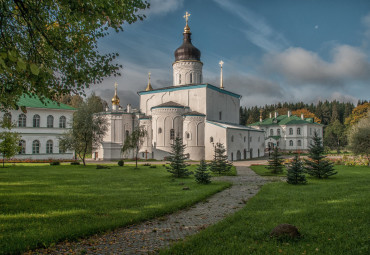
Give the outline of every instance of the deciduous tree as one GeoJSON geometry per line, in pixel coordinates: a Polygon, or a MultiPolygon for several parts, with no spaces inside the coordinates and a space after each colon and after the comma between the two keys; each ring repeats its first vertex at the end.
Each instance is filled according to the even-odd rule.
{"type": "Polygon", "coordinates": [[[349,148],[356,154],[360,154],[366,156],[370,164],[370,112],[368,112],[366,117],[360,120],[357,124],[353,125],[349,132],[349,148]]]}
{"type": "Polygon", "coordinates": [[[72,129],[64,134],[60,139],[60,145],[63,150],[74,150],[75,152],[83,162],[84,165],[86,165],[85,159],[87,154],[92,152],[93,148],[94,149],[101,145],[102,140],[108,129],[108,125],[107,120],[105,116],[101,114],[96,114],[97,109],[95,104],[95,100],[91,100],[91,98],[88,98],[85,103],[84,101],[73,115],[72,129]]]}
{"type": "Polygon", "coordinates": [[[15,154],[19,152],[20,148],[19,144],[20,136],[18,133],[10,131],[15,125],[7,118],[3,118],[0,122],[0,127],[1,125],[2,132],[0,132],[0,153],[2,154],[3,160],[3,169],[4,167],[5,158],[10,158],[14,156],[15,154]]]}
{"type": "Polygon", "coordinates": [[[104,77],[112,75],[119,75],[118,71],[121,66],[112,62],[119,55],[115,53],[102,54],[98,49],[98,40],[108,35],[110,31],[118,32],[123,31],[122,25],[126,23],[130,24],[138,20],[142,20],[145,16],[141,14],[142,10],[149,7],[148,1],[140,0],[95,0],[61,1],[47,0],[39,1],[17,0],[1,0],[0,5],[0,76],[1,83],[0,88],[1,95],[8,95],[0,98],[0,108],[17,108],[17,102],[22,94],[36,94],[40,99],[47,98],[54,98],[59,94],[84,94],[84,89],[93,84],[100,83],[104,77]]]}
{"type": "Polygon", "coordinates": [[[137,168],[138,162],[138,154],[140,149],[144,142],[144,140],[147,135],[147,131],[142,127],[137,127],[126,139],[124,142],[122,149],[123,154],[124,153],[128,153],[130,151],[134,151],[135,155],[136,164],[136,168],[137,168]]]}

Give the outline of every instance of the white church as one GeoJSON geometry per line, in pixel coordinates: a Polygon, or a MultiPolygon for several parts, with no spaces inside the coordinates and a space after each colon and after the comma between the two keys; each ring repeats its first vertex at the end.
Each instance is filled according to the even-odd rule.
{"type": "Polygon", "coordinates": [[[215,144],[219,142],[225,146],[229,160],[241,160],[264,156],[264,145],[265,139],[263,131],[250,127],[239,125],[239,112],[241,96],[224,88],[222,80],[222,61],[220,62],[221,68],[221,77],[220,88],[203,82],[201,52],[191,43],[191,33],[188,24],[188,18],[191,14],[185,13],[186,24],[183,34],[183,44],[175,52],[175,60],[173,64],[173,86],[156,89],[153,89],[150,83],[150,78],[146,89],[137,93],[140,97],[140,110],[133,110],[129,104],[125,110],[121,108],[116,86],[115,94],[112,100],[112,108],[100,114],[106,115],[110,127],[100,147],[92,153],[95,160],[110,160],[122,158],[121,148],[127,136],[137,127],[141,126],[145,128],[148,134],[140,151],[140,157],[146,159],[154,158],[160,160],[169,155],[175,137],[181,137],[186,147],[185,152],[190,160],[213,159],[214,149],[215,144]]]}

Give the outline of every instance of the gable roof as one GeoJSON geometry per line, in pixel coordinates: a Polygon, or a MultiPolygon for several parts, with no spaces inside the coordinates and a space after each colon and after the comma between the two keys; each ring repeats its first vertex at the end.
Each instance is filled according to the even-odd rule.
{"type": "Polygon", "coordinates": [[[185,106],[178,103],[171,101],[167,101],[169,102],[166,102],[156,106],[154,106],[150,109],[161,108],[190,108],[187,106],[185,106]]]}
{"type": "Polygon", "coordinates": [[[224,122],[220,122],[208,120],[206,122],[223,128],[228,129],[232,129],[248,131],[264,132],[264,131],[250,127],[242,125],[235,124],[231,123],[224,122]]]}
{"type": "Polygon", "coordinates": [[[55,109],[66,110],[76,110],[76,109],[72,107],[65,104],[59,103],[59,104],[56,102],[49,99],[44,99],[43,102],[36,96],[30,96],[25,94],[20,97],[20,98],[18,102],[18,106],[28,107],[33,108],[55,109]]]}
{"type": "Polygon", "coordinates": [[[308,118],[302,119],[299,117],[295,115],[291,115],[289,118],[288,115],[280,115],[276,117],[278,118],[269,118],[265,119],[261,122],[257,122],[247,125],[250,126],[261,126],[280,125],[288,125],[307,124],[311,124],[322,125],[314,122],[313,118],[308,118]]]}

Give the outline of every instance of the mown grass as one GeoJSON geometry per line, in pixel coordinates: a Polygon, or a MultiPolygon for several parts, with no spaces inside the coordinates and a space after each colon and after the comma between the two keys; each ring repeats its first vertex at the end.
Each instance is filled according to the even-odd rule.
{"type": "Polygon", "coordinates": [[[267,169],[267,166],[263,165],[252,165],[250,168],[259,175],[262,176],[286,176],[287,172],[286,168],[284,166],[283,171],[283,172],[279,174],[275,174],[271,173],[271,170],[267,169]]]}
{"type": "Polygon", "coordinates": [[[245,208],[221,222],[182,242],[175,244],[171,249],[161,251],[161,254],[291,254],[331,254],[335,255],[342,254],[348,255],[353,254],[370,254],[370,238],[369,234],[370,224],[370,187],[369,183],[370,177],[370,167],[357,167],[335,166],[339,174],[323,181],[309,178],[307,185],[290,185],[284,182],[266,184],[257,195],[247,202],[245,208]],[[289,223],[298,227],[303,237],[294,241],[278,241],[269,237],[270,231],[280,223],[289,223]]]}
{"type": "Polygon", "coordinates": [[[131,166],[119,167],[115,165],[108,169],[97,170],[94,165],[82,166],[72,166],[68,165],[52,166],[39,164],[35,165],[28,164],[20,166],[10,166],[0,171],[0,254],[17,253],[38,247],[44,247],[65,239],[71,240],[81,237],[127,225],[173,212],[201,200],[218,191],[230,186],[230,183],[215,182],[209,185],[198,185],[193,178],[173,179],[161,165],[154,168],[140,166],[139,170],[131,166]],[[191,190],[183,190],[184,186],[189,187],[191,190]]]}

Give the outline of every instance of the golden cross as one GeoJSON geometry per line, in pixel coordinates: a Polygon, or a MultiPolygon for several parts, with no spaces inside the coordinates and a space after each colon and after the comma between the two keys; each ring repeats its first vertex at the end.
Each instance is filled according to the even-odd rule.
{"type": "Polygon", "coordinates": [[[186,26],[188,23],[188,18],[189,18],[191,14],[187,12],[186,13],[183,17],[186,19],[186,26]]]}
{"type": "Polygon", "coordinates": [[[148,74],[149,82],[151,77],[151,72],[149,72],[148,74]]]}
{"type": "Polygon", "coordinates": [[[115,87],[116,90],[118,85],[116,81],[114,85],[115,87]]]}
{"type": "Polygon", "coordinates": [[[224,63],[221,59],[221,61],[219,63],[222,69],[224,63]]]}

